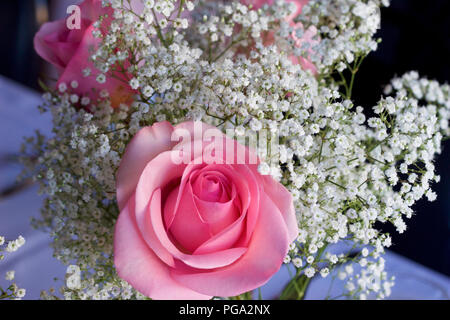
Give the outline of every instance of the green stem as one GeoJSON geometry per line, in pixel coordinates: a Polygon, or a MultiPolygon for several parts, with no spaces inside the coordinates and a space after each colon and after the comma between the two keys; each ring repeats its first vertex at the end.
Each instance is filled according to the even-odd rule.
{"type": "Polygon", "coordinates": [[[302,300],[304,297],[304,290],[309,282],[306,281],[307,277],[303,274],[295,277],[289,282],[279,297],[280,300],[302,300]]]}
{"type": "Polygon", "coordinates": [[[180,18],[182,11],[185,1],[186,0],[181,0],[179,6],[178,12],[177,14],[177,18],[180,18]]]}
{"type": "Polygon", "coordinates": [[[160,27],[158,19],[156,14],[154,10],[155,9],[151,9],[156,24],[156,28],[158,36],[163,45],[167,48],[168,46],[166,42],[162,33],[161,27],[160,27]]]}
{"type": "Polygon", "coordinates": [[[233,297],[229,298],[232,300],[252,300],[253,297],[252,292],[253,291],[249,291],[249,292],[244,293],[240,295],[233,297]]]}
{"type": "Polygon", "coordinates": [[[347,99],[349,100],[351,99],[354,83],[356,72],[357,71],[352,71],[351,79],[350,82],[347,93],[347,99]]]}
{"type": "MultiPolygon", "coordinates": [[[[295,277],[288,283],[283,291],[279,297],[280,300],[303,300],[305,297],[310,284],[312,278],[308,278],[305,274],[300,273],[301,269],[298,269],[295,277]]],[[[316,256],[316,261],[319,261],[321,257],[327,246],[328,245],[324,245],[324,246],[320,248],[316,256]]]]}
{"type": "Polygon", "coordinates": [[[230,49],[235,45],[244,40],[246,38],[241,37],[238,39],[233,41],[233,39],[231,42],[219,55],[212,60],[212,62],[216,62],[218,60],[230,49]]]}

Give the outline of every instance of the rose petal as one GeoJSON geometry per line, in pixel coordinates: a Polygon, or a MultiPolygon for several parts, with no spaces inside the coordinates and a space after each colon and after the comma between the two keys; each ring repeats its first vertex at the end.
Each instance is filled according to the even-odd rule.
{"type": "Polygon", "coordinates": [[[289,242],[287,236],[287,231],[285,223],[278,209],[270,199],[264,194],[261,198],[261,208],[259,217],[248,250],[241,258],[231,265],[214,271],[193,273],[177,269],[171,269],[172,277],[179,282],[196,291],[213,296],[234,296],[254,289],[263,285],[278,271],[287,252],[289,242]]]}
{"type": "Polygon", "coordinates": [[[117,107],[122,103],[126,103],[130,101],[134,93],[134,91],[130,88],[125,79],[119,80],[112,77],[106,77],[106,82],[102,84],[97,81],[97,77],[100,73],[99,71],[90,60],[93,49],[98,47],[98,45],[101,40],[93,36],[94,27],[92,24],[85,32],[82,40],[76,51],[70,61],[66,66],[58,81],[57,85],[64,83],[69,84],[74,80],[78,82],[78,87],[71,90],[81,96],[87,96],[92,100],[96,100],[103,89],[107,90],[111,98],[111,104],[113,107],[117,107]],[[83,76],[83,71],[87,68],[91,69],[91,74],[87,77],[83,76]]]}
{"type": "Polygon", "coordinates": [[[193,188],[194,194],[194,201],[199,212],[201,219],[208,224],[212,235],[214,235],[223,230],[236,220],[240,215],[238,208],[235,203],[238,201],[236,187],[233,182],[228,179],[222,172],[210,168],[214,167],[206,166],[190,176],[192,182],[194,178],[193,188]],[[213,191],[217,195],[211,195],[211,190],[207,191],[206,188],[217,188],[219,193],[213,191]],[[213,183],[210,181],[216,181],[213,183]]]}
{"type": "MultiPolygon", "coordinates": [[[[209,225],[203,221],[197,208],[193,198],[192,189],[191,185],[187,184],[182,195],[169,231],[180,245],[190,252],[194,252],[196,248],[212,237],[209,225]]],[[[169,196],[167,202],[176,203],[176,198],[180,192],[180,188],[176,188],[169,196]]],[[[165,211],[169,209],[165,207],[165,211]]],[[[167,214],[172,215],[172,212],[167,214]]]]}
{"type": "MultiPolygon", "coordinates": [[[[175,179],[180,178],[186,165],[177,165],[171,162],[171,153],[169,150],[158,155],[147,164],[141,175],[135,191],[135,212],[137,225],[141,232],[145,240],[151,247],[155,246],[155,237],[152,232],[152,226],[150,222],[149,211],[149,205],[150,207],[150,211],[156,211],[161,216],[161,209],[152,204],[151,199],[156,191],[165,186],[175,179]]],[[[166,254],[161,254],[161,258],[168,263],[172,265],[172,260],[169,258],[164,258],[166,254]]],[[[154,248],[159,253],[161,252],[162,248],[154,248]]],[[[160,206],[161,201],[160,198],[156,205],[160,206]]]]}
{"type": "MultiPolygon", "coordinates": [[[[173,144],[170,139],[173,128],[169,122],[159,122],[151,126],[141,129],[133,138],[129,143],[122,158],[117,174],[117,199],[120,210],[126,204],[129,198],[136,188],[137,184],[142,173],[147,164],[160,153],[169,150],[173,144]]],[[[158,171],[157,167],[155,170],[158,171]]]]}
{"type": "Polygon", "coordinates": [[[172,254],[163,246],[161,242],[158,238],[155,230],[156,230],[160,227],[164,233],[165,231],[164,226],[160,226],[156,226],[152,224],[151,217],[152,213],[156,215],[162,215],[161,208],[161,189],[157,189],[152,195],[148,209],[144,217],[143,216],[140,220],[136,219],[139,231],[149,247],[153,250],[158,257],[169,266],[174,267],[175,265],[174,259],[172,254]]]}
{"type": "Polygon", "coordinates": [[[239,217],[239,213],[235,204],[235,197],[227,202],[226,203],[216,202],[211,202],[205,201],[200,199],[194,195],[194,201],[202,219],[208,226],[211,234],[214,235],[225,229],[239,217]]]}
{"type": "Polygon", "coordinates": [[[200,199],[209,202],[218,202],[222,203],[230,201],[230,181],[227,180],[225,176],[219,172],[213,172],[201,170],[195,174],[191,175],[190,179],[192,186],[194,194],[200,199]]]}
{"type": "MultiPolygon", "coordinates": [[[[39,31],[36,34],[34,38],[34,47],[36,52],[45,60],[58,67],[61,72],[65,67],[67,63],[60,58],[56,53],[52,44],[53,41],[50,41],[50,37],[53,36],[57,37],[60,30],[64,30],[65,26],[65,20],[57,20],[59,21],[50,22],[43,24],[39,31]]],[[[72,50],[71,54],[74,52],[72,50]]]]}
{"type": "Polygon", "coordinates": [[[237,244],[239,239],[243,238],[245,235],[245,219],[246,215],[242,215],[230,225],[200,245],[193,253],[195,255],[202,255],[216,252],[222,250],[226,250],[236,245],[236,247],[242,247],[246,245],[244,240],[237,244]]]}
{"type": "Polygon", "coordinates": [[[201,294],[183,286],[171,277],[169,267],[162,263],[154,253],[150,250],[145,242],[142,238],[134,220],[134,199],[130,199],[129,205],[125,206],[118,218],[115,228],[114,243],[114,263],[119,277],[127,281],[137,290],[143,294],[154,299],[210,299],[211,296],[201,294]]]}
{"type": "MultiPolygon", "coordinates": [[[[205,242],[195,250],[194,254],[205,254],[212,253],[216,251],[228,249],[240,238],[244,227],[248,230],[248,224],[243,223],[247,213],[251,198],[249,193],[249,189],[245,177],[237,174],[233,177],[232,167],[228,165],[215,165],[210,168],[218,170],[223,173],[227,172],[228,176],[232,177],[237,188],[241,203],[235,203],[241,213],[241,217],[228,227],[205,242]]],[[[164,210],[164,219],[166,228],[170,228],[175,218],[175,212],[177,212],[180,207],[180,200],[185,192],[185,188],[188,183],[190,176],[195,174],[206,166],[203,164],[196,164],[193,162],[186,167],[179,188],[176,203],[173,198],[166,200],[166,207],[164,210]]],[[[257,203],[252,208],[251,216],[257,216],[257,203]]],[[[241,247],[245,247],[248,241],[244,240],[235,246],[241,247]]],[[[254,196],[254,199],[259,199],[259,193],[254,196]]],[[[170,197],[175,197],[174,194],[170,197]]],[[[199,218],[202,219],[201,215],[199,218]]]]}
{"type": "MultiPolygon", "coordinates": [[[[217,268],[229,265],[241,257],[245,253],[247,249],[243,247],[239,247],[222,250],[218,250],[214,252],[205,254],[187,254],[183,253],[173,244],[165,230],[164,225],[160,211],[161,211],[161,190],[157,189],[152,198],[150,213],[150,221],[143,221],[147,224],[152,226],[155,240],[153,241],[158,241],[158,250],[162,247],[175,257],[179,259],[186,264],[195,268],[206,269],[217,268]]],[[[160,250],[156,253],[160,256],[160,250]]]]}
{"type": "Polygon", "coordinates": [[[282,185],[270,176],[260,176],[263,184],[264,191],[279,209],[286,224],[288,232],[288,236],[291,242],[295,240],[298,235],[298,224],[295,210],[291,193],[282,185]]]}
{"type": "Polygon", "coordinates": [[[256,181],[249,170],[245,165],[238,165],[234,166],[221,164],[223,165],[210,165],[211,170],[215,170],[224,174],[235,185],[240,202],[239,205],[235,204],[240,210],[240,215],[237,220],[197,248],[194,254],[202,254],[226,249],[234,245],[245,247],[250,239],[254,226],[254,220],[258,217],[259,199],[259,189],[256,181]]]}
{"type": "MultiPolygon", "coordinates": [[[[185,191],[186,186],[189,182],[192,175],[193,175],[203,167],[206,165],[202,164],[197,164],[189,163],[186,167],[181,178],[179,185],[179,190],[175,199],[175,194],[172,195],[171,201],[166,201],[167,208],[164,208],[164,221],[167,229],[170,229],[181,201],[181,199],[185,191]],[[173,199],[177,200],[174,203],[173,199]]],[[[177,153],[179,151],[172,151],[173,153],[177,153]]]]}
{"type": "Polygon", "coordinates": [[[82,18],[87,19],[88,19],[93,22],[99,19],[100,15],[108,14],[110,17],[113,12],[113,10],[109,7],[103,7],[102,4],[102,0],[85,0],[78,6],[80,6],[80,10],[82,18]]]}

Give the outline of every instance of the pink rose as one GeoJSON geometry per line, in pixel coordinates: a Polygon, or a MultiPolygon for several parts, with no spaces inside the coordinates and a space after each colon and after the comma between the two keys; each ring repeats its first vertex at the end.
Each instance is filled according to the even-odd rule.
{"type": "Polygon", "coordinates": [[[154,299],[208,299],[214,296],[235,296],[254,289],[264,284],[278,271],[287,252],[289,243],[295,240],[298,230],[292,197],[286,188],[269,176],[262,176],[257,170],[258,159],[252,151],[222,134],[218,129],[199,122],[185,122],[174,127],[169,122],[160,122],[139,131],[127,147],[117,174],[117,197],[120,213],[115,229],[114,250],[115,266],[119,276],[143,294],[154,299]]]}
{"type": "Polygon", "coordinates": [[[105,19],[102,25],[102,31],[105,31],[106,26],[110,23],[113,12],[113,9],[109,7],[102,8],[102,0],[85,0],[79,5],[81,13],[81,28],[71,30],[67,27],[67,23],[66,19],[45,23],[35,36],[34,41],[35,50],[42,58],[55,66],[60,73],[57,85],[61,83],[66,83],[72,93],[75,93],[81,96],[86,96],[95,101],[99,97],[99,93],[105,89],[109,92],[111,99],[112,106],[116,107],[123,103],[130,102],[134,92],[127,84],[127,80],[122,81],[111,77],[107,77],[106,82],[102,84],[95,80],[100,73],[90,60],[91,50],[97,47],[101,40],[93,36],[94,27],[93,24],[98,20],[100,16],[107,14],[109,18],[105,19]],[[91,74],[86,77],[82,72],[87,68],[91,69],[91,74]],[[70,84],[75,80],[79,83],[77,88],[71,88],[70,84]]]}
{"type": "MultiPolygon", "coordinates": [[[[303,37],[299,38],[296,36],[295,29],[304,29],[302,23],[298,22],[299,23],[294,22],[294,19],[301,14],[302,9],[310,0],[286,0],[286,2],[295,3],[296,9],[291,15],[286,18],[286,20],[294,30],[291,36],[294,41],[296,47],[301,48],[306,43],[308,43],[309,47],[306,51],[309,56],[315,52],[311,48],[320,41],[312,39],[317,34],[317,30],[313,25],[304,31],[303,37]]],[[[299,57],[292,55],[289,57],[293,64],[300,64],[304,70],[310,70],[313,74],[317,75],[317,67],[306,57],[299,57]]],[[[274,0],[241,0],[242,4],[249,5],[251,4],[253,10],[258,10],[266,4],[271,6],[274,2],[274,0]]],[[[267,31],[262,36],[264,45],[268,46],[273,44],[274,40],[273,31],[267,31]]]]}

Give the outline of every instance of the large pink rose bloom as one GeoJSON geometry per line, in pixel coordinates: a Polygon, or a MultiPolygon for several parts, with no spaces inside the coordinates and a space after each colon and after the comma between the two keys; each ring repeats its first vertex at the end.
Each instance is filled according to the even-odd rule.
{"type": "MultiPolygon", "coordinates": [[[[291,35],[292,38],[296,47],[301,48],[306,42],[309,46],[307,50],[305,50],[308,56],[314,53],[312,47],[318,43],[318,40],[312,39],[317,35],[317,30],[313,25],[303,32],[302,37],[298,38],[294,30],[304,28],[301,22],[295,23],[294,19],[302,13],[302,9],[310,0],[285,0],[286,2],[295,4],[295,9],[293,13],[286,18],[286,20],[294,29],[291,35]]],[[[292,55],[289,57],[293,64],[300,64],[304,70],[310,70],[313,74],[317,74],[317,67],[306,57],[292,55]]],[[[252,10],[257,10],[266,5],[272,5],[275,0],[241,0],[242,3],[246,5],[252,5],[252,10]]],[[[263,35],[264,44],[267,46],[273,44],[274,40],[273,32],[269,31],[263,35]]]]}
{"type": "Polygon", "coordinates": [[[199,122],[186,122],[174,127],[169,122],[161,122],[140,130],[128,145],[117,174],[117,197],[120,213],[115,229],[114,250],[114,260],[118,275],[143,294],[154,299],[208,299],[214,296],[235,296],[254,289],[264,284],[278,271],[287,252],[289,243],[295,240],[298,230],[291,194],[284,187],[269,176],[262,176],[257,170],[258,159],[250,150],[222,134],[218,129],[199,122]]]}
{"type": "Polygon", "coordinates": [[[45,23],[34,37],[34,46],[37,53],[45,60],[52,64],[58,69],[59,77],[57,85],[61,83],[66,83],[70,88],[70,92],[96,100],[102,90],[106,89],[110,94],[112,106],[116,107],[123,103],[130,102],[133,92],[126,82],[114,78],[108,77],[105,83],[101,84],[95,80],[99,72],[90,60],[90,56],[102,40],[94,37],[92,32],[95,30],[93,23],[97,21],[99,17],[107,14],[109,18],[104,21],[102,25],[103,32],[111,20],[113,9],[109,7],[102,8],[102,0],[85,0],[79,5],[81,12],[81,28],[72,30],[68,29],[66,19],[45,23]],[[87,77],[82,72],[88,67],[91,71],[91,75],[87,77]],[[74,80],[78,82],[78,88],[71,88],[70,85],[74,80]]]}

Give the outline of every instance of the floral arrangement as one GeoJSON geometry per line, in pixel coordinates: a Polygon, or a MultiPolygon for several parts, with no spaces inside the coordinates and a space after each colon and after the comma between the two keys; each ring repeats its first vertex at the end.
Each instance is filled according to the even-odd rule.
{"type": "Polygon", "coordinates": [[[45,104],[39,108],[53,115],[53,136],[28,138],[23,148],[24,176],[38,181],[45,196],[41,217],[33,225],[52,234],[54,256],[68,266],[65,284],[59,291],[42,292],[42,299],[94,299],[255,299],[258,290],[286,263],[293,275],[279,299],[303,299],[312,277],[336,275],[347,282],[342,296],[359,299],[388,297],[395,280],[384,271],[383,251],[392,244],[390,235],[380,231],[380,224],[392,223],[400,234],[405,231],[415,202],[425,196],[432,202],[436,197],[430,186],[439,180],[432,161],[441,151],[441,141],[449,136],[450,88],[411,72],[393,79],[371,112],[351,102],[355,76],[365,57],[377,48],[375,33],[380,24],[380,7],[390,5],[386,0],[189,1],[161,0],[84,0],[79,7],[80,19],[72,21],[76,28],[70,29],[64,20],[44,24],[34,39],[37,52],[60,70],[57,84],[43,83],[45,104]],[[339,254],[327,249],[338,243],[353,249],[339,254]],[[356,272],[352,266],[356,262],[360,267],[356,272]]]}

